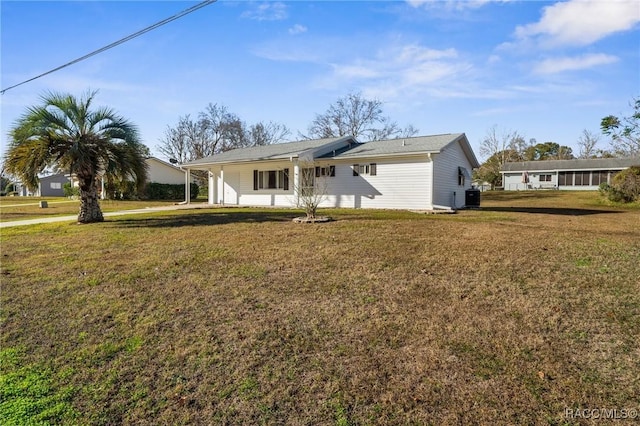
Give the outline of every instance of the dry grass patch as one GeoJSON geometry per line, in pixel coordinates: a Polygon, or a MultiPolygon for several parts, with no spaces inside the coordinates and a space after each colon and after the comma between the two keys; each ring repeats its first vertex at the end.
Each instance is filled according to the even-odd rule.
{"type": "MultiPolygon", "coordinates": [[[[41,217],[72,215],[77,215],[79,211],[79,201],[65,198],[15,197],[4,197],[0,199],[0,221],[26,220],[41,217]],[[47,201],[49,207],[45,208],[39,207],[39,201],[47,201]]],[[[170,205],[172,201],[133,201],[101,200],[100,205],[103,212],[108,212],[124,210],[129,210],[170,205]]]]}
{"type": "MultiPolygon", "coordinates": [[[[552,198],[515,198],[499,194],[483,197],[484,210],[439,216],[384,211],[334,210],[325,213],[338,220],[320,225],[299,226],[289,221],[299,213],[288,210],[230,209],[185,211],[129,217],[89,226],[53,224],[2,230],[2,348],[20,348],[22,366],[36,365],[51,371],[51,392],[65,388],[69,409],[56,412],[53,423],[118,424],[572,424],[564,418],[564,408],[638,408],[640,357],[640,225],[640,211],[598,206],[595,198],[554,193],[552,198]]],[[[10,373],[20,366],[1,366],[10,373]]]]}

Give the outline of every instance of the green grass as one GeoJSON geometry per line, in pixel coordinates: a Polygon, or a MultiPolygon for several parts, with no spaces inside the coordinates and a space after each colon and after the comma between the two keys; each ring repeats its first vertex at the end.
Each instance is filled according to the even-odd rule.
{"type": "Polygon", "coordinates": [[[533,193],[483,193],[482,209],[450,215],[423,215],[399,211],[329,210],[334,222],[311,225],[290,222],[301,213],[286,209],[199,209],[124,216],[93,225],[51,224],[3,229],[0,306],[3,389],[0,418],[16,418],[16,424],[308,424],[330,425],[389,424],[580,424],[563,418],[565,407],[639,408],[640,372],[640,209],[603,204],[596,193],[537,192],[533,193]]]}

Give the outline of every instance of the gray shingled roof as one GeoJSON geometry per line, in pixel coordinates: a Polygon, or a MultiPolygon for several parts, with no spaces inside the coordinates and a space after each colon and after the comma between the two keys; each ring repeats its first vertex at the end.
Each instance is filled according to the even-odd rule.
{"type": "Polygon", "coordinates": [[[511,162],[503,164],[502,172],[546,171],[565,170],[571,171],[578,170],[586,170],[601,169],[612,170],[623,169],[635,165],[640,165],[640,158],[604,158],[600,159],[583,159],[561,160],[511,162]]]}
{"type": "Polygon", "coordinates": [[[448,145],[460,139],[463,147],[469,157],[473,167],[478,167],[479,165],[464,133],[427,136],[413,137],[354,144],[350,146],[345,141],[356,140],[349,137],[320,139],[236,149],[182,164],[187,167],[215,164],[268,160],[287,159],[291,157],[297,157],[306,151],[313,150],[345,140],[344,146],[316,158],[357,158],[396,155],[427,153],[438,153],[448,145]]]}
{"type": "Polygon", "coordinates": [[[446,134],[427,136],[413,137],[369,142],[361,144],[356,147],[336,156],[336,158],[348,158],[378,156],[425,153],[427,152],[438,153],[446,146],[464,135],[462,132],[455,134],[446,134]]]}
{"type": "Polygon", "coordinates": [[[287,159],[291,157],[295,157],[304,152],[310,149],[318,148],[337,141],[344,138],[327,138],[325,139],[307,140],[294,142],[273,144],[269,145],[235,149],[211,156],[199,159],[183,164],[183,166],[195,166],[200,165],[264,160],[287,159]]]}

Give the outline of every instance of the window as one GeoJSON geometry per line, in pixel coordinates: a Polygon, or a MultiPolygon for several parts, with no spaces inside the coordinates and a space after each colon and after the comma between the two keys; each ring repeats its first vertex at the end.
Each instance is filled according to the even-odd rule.
{"type": "Polygon", "coordinates": [[[322,177],[326,176],[331,177],[335,177],[335,166],[331,165],[332,166],[319,167],[315,167],[315,176],[318,177],[322,177]]]}
{"type": "Polygon", "coordinates": [[[280,189],[289,190],[289,169],[286,168],[282,170],[271,170],[263,171],[253,170],[253,182],[254,190],[265,189],[280,189]]]}
{"type": "Polygon", "coordinates": [[[552,180],[552,175],[550,174],[541,174],[539,178],[539,181],[542,182],[551,182],[552,180]]]}
{"type": "Polygon", "coordinates": [[[592,185],[599,185],[602,183],[607,183],[608,172],[606,171],[600,171],[598,172],[593,172],[592,175],[592,185]]]}
{"type": "Polygon", "coordinates": [[[464,186],[467,177],[471,178],[470,174],[469,173],[466,168],[462,167],[458,167],[458,185],[460,186],[464,186]]]}
{"type": "Polygon", "coordinates": [[[308,196],[312,196],[314,192],[315,184],[315,178],[317,170],[314,170],[314,168],[302,168],[300,171],[300,195],[305,197],[308,196]]]}
{"type": "Polygon", "coordinates": [[[575,185],[578,186],[585,186],[590,184],[590,172],[575,172],[575,185]]]}
{"type": "Polygon", "coordinates": [[[354,164],[353,167],[353,176],[365,175],[376,176],[377,174],[377,164],[375,163],[371,163],[369,164],[354,164]]]}
{"type": "Polygon", "coordinates": [[[50,182],[50,188],[53,189],[60,189],[62,188],[62,184],[59,182],[50,182]]]}
{"type": "Polygon", "coordinates": [[[573,172],[559,172],[558,179],[558,185],[561,186],[572,186],[574,185],[573,180],[573,172]]]}

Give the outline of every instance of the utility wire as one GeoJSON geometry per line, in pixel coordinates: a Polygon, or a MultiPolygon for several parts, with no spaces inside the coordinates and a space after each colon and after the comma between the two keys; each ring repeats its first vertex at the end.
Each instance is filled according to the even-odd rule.
{"type": "Polygon", "coordinates": [[[216,0],[206,0],[183,11],[170,17],[156,23],[139,31],[110,44],[83,56],[56,68],[4,89],[0,91],[2,95],[9,90],[37,79],[62,69],[79,62],[117,46],[135,38],[150,31],[182,17],[199,9],[218,1],[216,0]]]}

